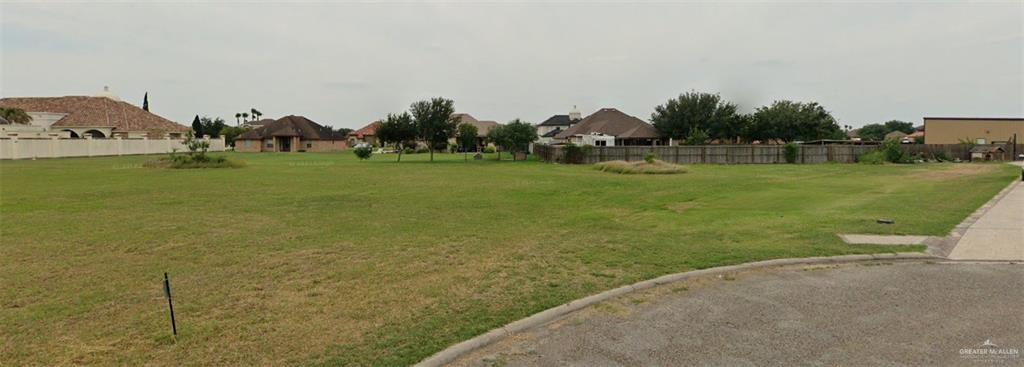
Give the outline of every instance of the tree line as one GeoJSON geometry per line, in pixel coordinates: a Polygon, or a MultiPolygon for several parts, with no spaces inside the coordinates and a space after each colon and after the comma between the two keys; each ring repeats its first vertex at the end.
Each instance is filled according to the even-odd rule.
{"type": "MultiPolygon", "coordinates": [[[[466,123],[460,124],[455,114],[454,100],[437,97],[412,103],[408,111],[388,114],[380,123],[375,131],[378,140],[384,145],[392,145],[397,148],[399,162],[405,148],[417,146],[421,142],[427,145],[432,162],[434,150],[448,146],[450,139],[454,138],[459,146],[466,152],[477,145],[478,131],[476,126],[466,123]]],[[[488,133],[485,139],[514,153],[526,151],[531,143],[537,139],[536,128],[530,123],[516,119],[507,124],[494,127],[488,133]]]]}
{"type": "Polygon", "coordinates": [[[774,101],[771,105],[759,107],[751,114],[738,113],[738,105],[724,100],[717,94],[690,91],[671,99],[664,104],[657,106],[651,116],[651,123],[663,138],[671,138],[689,144],[706,144],[711,142],[734,143],[806,141],[824,139],[845,139],[846,135],[833,116],[822,106],[815,102],[800,102],[785,100],[774,101]]]}
{"type": "Polygon", "coordinates": [[[882,124],[876,123],[865,125],[857,130],[857,136],[864,140],[877,141],[883,141],[886,135],[893,132],[898,131],[908,134],[914,133],[915,129],[912,123],[898,120],[891,120],[882,124]]]}

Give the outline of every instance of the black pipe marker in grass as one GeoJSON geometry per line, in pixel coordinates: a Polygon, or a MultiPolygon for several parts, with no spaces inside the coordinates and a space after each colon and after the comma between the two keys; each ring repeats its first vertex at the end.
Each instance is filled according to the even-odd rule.
{"type": "Polygon", "coordinates": [[[167,299],[169,308],[170,318],[172,329],[172,334],[175,339],[177,334],[176,329],[176,323],[174,313],[170,286],[169,282],[168,273],[164,272],[164,292],[167,299]]]}

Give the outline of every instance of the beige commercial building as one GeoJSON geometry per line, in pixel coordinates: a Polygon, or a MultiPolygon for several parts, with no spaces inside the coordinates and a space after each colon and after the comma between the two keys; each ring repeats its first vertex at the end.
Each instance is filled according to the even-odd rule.
{"type": "Polygon", "coordinates": [[[925,144],[956,144],[967,142],[974,144],[987,144],[1012,142],[1016,133],[1018,143],[1024,142],[1024,118],[959,118],[937,117],[924,117],[925,144]]]}

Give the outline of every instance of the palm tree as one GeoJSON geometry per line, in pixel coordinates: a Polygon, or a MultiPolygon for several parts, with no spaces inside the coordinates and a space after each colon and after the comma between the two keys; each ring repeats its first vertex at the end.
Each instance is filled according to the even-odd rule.
{"type": "Polygon", "coordinates": [[[241,115],[243,119],[243,120],[248,122],[249,113],[247,112],[242,112],[241,115]]]}
{"type": "Polygon", "coordinates": [[[259,119],[262,115],[262,113],[254,108],[251,108],[251,113],[253,117],[254,120],[259,120],[259,119]]]}
{"type": "Polygon", "coordinates": [[[242,115],[241,113],[237,113],[235,114],[236,120],[236,126],[240,124],[240,118],[242,115]]]}
{"type": "Polygon", "coordinates": [[[0,107],[0,116],[7,121],[12,124],[22,124],[26,125],[30,123],[32,119],[23,109],[17,108],[4,108],[0,107]]]}

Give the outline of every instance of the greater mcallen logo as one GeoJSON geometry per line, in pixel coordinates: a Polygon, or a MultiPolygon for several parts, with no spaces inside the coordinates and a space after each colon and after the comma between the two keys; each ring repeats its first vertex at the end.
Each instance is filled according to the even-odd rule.
{"type": "Polygon", "coordinates": [[[958,351],[962,358],[979,361],[998,362],[1019,358],[1019,349],[1015,348],[1001,348],[989,339],[987,339],[979,346],[975,348],[963,348],[958,351]]]}

